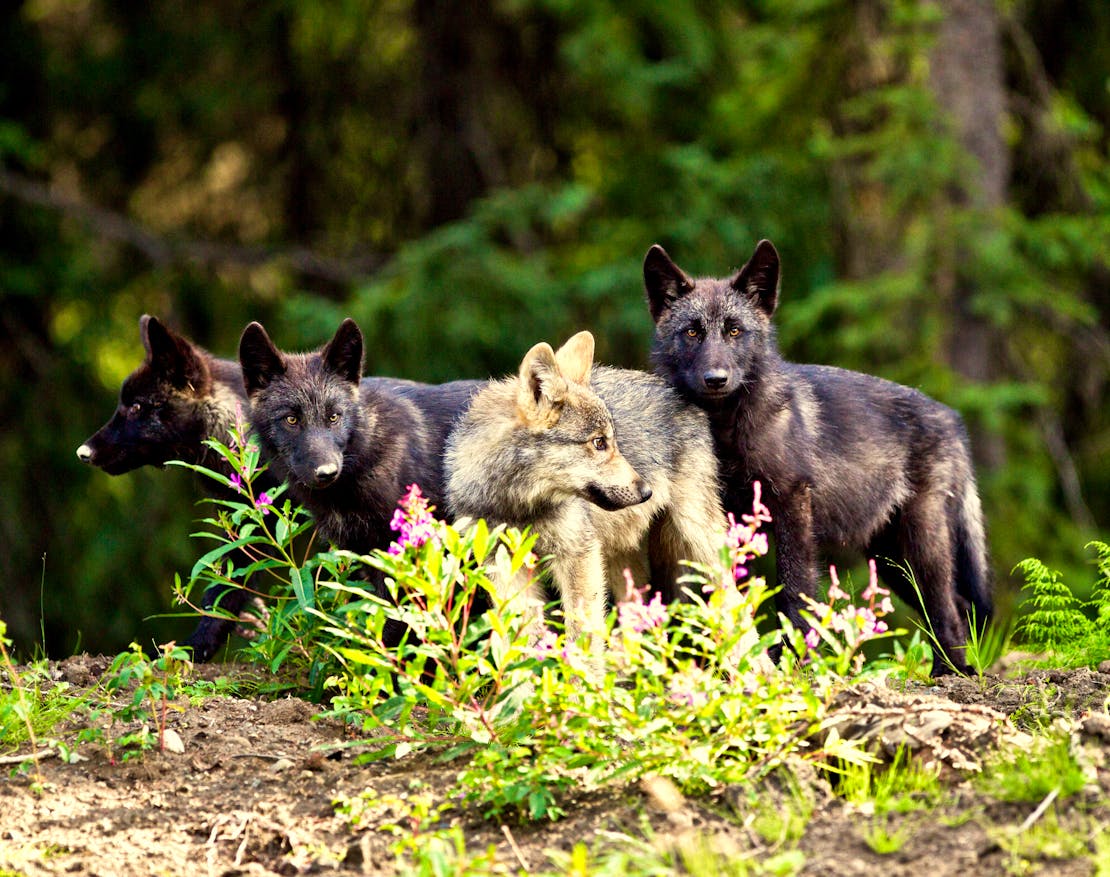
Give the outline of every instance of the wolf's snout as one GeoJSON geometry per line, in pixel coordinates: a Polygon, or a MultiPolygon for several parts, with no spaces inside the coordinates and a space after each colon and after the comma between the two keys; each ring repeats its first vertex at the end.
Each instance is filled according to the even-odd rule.
{"type": "Polygon", "coordinates": [[[728,372],[724,369],[714,369],[706,371],[703,375],[703,380],[708,390],[715,391],[720,390],[724,388],[728,380],[728,372]]]}
{"type": "Polygon", "coordinates": [[[317,484],[321,486],[328,485],[335,481],[339,474],[339,466],[333,462],[318,465],[314,471],[314,477],[317,484]]]}
{"type": "Polygon", "coordinates": [[[587,488],[587,496],[590,501],[601,508],[608,511],[616,511],[640,504],[647,501],[652,496],[652,491],[644,481],[638,480],[626,486],[617,486],[593,484],[587,488]]]}
{"type": "Polygon", "coordinates": [[[80,461],[87,464],[91,464],[93,457],[93,452],[91,447],[87,444],[82,444],[77,448],[76,453],[77,456],[80,461]]]}

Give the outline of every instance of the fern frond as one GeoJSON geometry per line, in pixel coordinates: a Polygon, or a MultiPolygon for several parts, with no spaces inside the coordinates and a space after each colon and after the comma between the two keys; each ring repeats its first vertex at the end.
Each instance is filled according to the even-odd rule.
{"type": "Polygon", "coordinates": [[[1069,646],[1087,637],[1091,629],[1091,622],[1084,613],[1082,604],[1063,581],[1059,572],[1051,569],[1036,558],[1029,558],[1016,565],[1015,570],[1020,571],[1026,580],[1022,590],[1031,592],[1028,601],[1033,607],[1033,611],[1023,617],[1018,623],[1016,633],[1030,648],[1043,651],[1056,652],[1063,646],[1069,646]]]}

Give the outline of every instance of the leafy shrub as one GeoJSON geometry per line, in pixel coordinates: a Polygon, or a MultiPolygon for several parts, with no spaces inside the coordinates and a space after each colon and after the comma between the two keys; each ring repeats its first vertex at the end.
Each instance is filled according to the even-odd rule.
{"type": "Polygon", "coordinates": [[[691,566],[683,580],[687,599],[669,606],[632,584],[631,597],[610,614],[605,630],[573,643],[554,625],[537,632],[514,613],[513,595],[495,583],[526,582],[541,574],[528,533],[478,522],[459,528],[437,520],[414,485],[392,521],[399,538],[386,550],[360,556],[344,551],[298,554],[289,547],[306,525],[288,501],[262,503],[249,484],[258,466],[255,452],[238,440],[229,448],[213,444],[243,476],[237,482],[209,472],[242,492],[239,500],[216,500],[223,543],[198,562],[181,597],[198,584],[245,585],[277,606],[247,654],[276,668],[294,656],[318,674],[326,668],[332,714],[354,722],[365,733],[363,759],[400,758],[417,751],[466,760],[458,775],[457,796],[492,816],[537,819],[560,817],[565,793],[660,774],[692,792],[757,779],[792,757],[860,763],[870,757],[832,732],[815,744],[829,698],[845,679],[866,671],[861,646],[886,632],[887,595],[873,579],[859,608],[837,587],[825,603],[811,602],[806,617],[812,629],[761,633],[758,623],[771,593],[764,580],[749,576],[746,563],[768,549],[760,527],[770,518],[757,493],[752,511],[723,533],[719,561],[710,567],[691,566]],[[250,563],[233,563],[232,547],[248,551],[250,563]],[[261,574],[270,578],[265,589],[255,583],[261,574]],[[783,652],[776,664],[767,652],[783,652]]]}

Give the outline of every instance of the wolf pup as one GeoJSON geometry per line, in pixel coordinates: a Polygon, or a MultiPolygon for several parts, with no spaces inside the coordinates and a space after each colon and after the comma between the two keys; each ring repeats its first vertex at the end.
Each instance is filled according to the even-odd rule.
{"type": "Polygon", "coordinates": [[[392,536],[389,525],[398,502],[411,484],[416,483],[431,503],[442,509],[444,492],[443,449],[448,431],[482,381],[458,381],[441,385],[424,385],[401,381],[361,381],[364,346],[362,333],[354,321],[346,318],[325,347],[314,353],[294,354],[279,352],[260,323],[248,324],[241,338],[239,355],[250,406],[250,419],[272,474],[287,482],[290,497],[310,510],[322,538],[340,547],[360,553],[389,546],[392,536]]]}
{"type": "MultiPolygon", "coordinates": [[[[227,442],[237,416],[237,406],[247,407],[240,368],[236,362],[216,358],[147,314],[140,318],[140,335],[146,354],[144,362],[122,382],[117,410],[105,425],[76,449],[78,459],[116,476],[146,465],[161,466],[172,459],[226,470],[225,461],[203,443],[211,437],[227,442]]],[[[208,661],[222,646],[235,626],[233,621],[204,615],[184,644],[192,648],[195,661],[208,661]]],[[[209,612],[216,607],[236,616],[246,602],[246,591],[213,586],[205,591],[201,607],[209,612]]],[[[205,478],[206,490],[220,492],[215,483],[205,478]]]]}
{"type": "Polygon", "coordinates": [[[824,366],[784,362],[777,349],[771,319],[778,301],[780,266],[777,250],[765,239],[735,276],[725,279],[690,278],[655,244],[643,262],[647,298],[656,329],[652,356],[660,376],[709,413],[726,491],[726,508],[739,512],[753,480],[759,480],[773,518],[780,610],[802,630],[803,597],[816,595],[818,549],[849,548],[876,558],[889,585],[906,601],[923,609],[944,653],[934,656],[933,675],[953,669],[966,673],[967,612],[974,608],[976,623],[985,625],[992,612],[990,579],[982,516],[965,427],[957,413],[913,389],[860,373],[824,366]],[[900,565],[910,568],[920,591],[920,600],[901,572],[900,565]]]}
{"type": "MultiPolygon", "coordinates": [[[[568,639],[603,627],[607,588],[624,597],[623,569],[641,570],[641,543],[651,531],[650,552],[654,583],[669,599],[675,595],[680,559],[709,563],[715,560],[724,526],[712,444],[704,414],[683,401],[657,377],[639,372],[593,366],[594,338],[581,331],[556,352],[546,343],[537,344],[525,355],[517,375],[492,384],[478,393],[450,438],[446,455],[448,507],[453,514],[534,529],[539,554],[552,556],[552,577],[561,597],[568,639]]],[[[543,600],[534,587],[517,596],[525,600],[530,624],[541,623],[543,600]]],[[[497,583],[508,590],[520,583],[497,583]]]]}

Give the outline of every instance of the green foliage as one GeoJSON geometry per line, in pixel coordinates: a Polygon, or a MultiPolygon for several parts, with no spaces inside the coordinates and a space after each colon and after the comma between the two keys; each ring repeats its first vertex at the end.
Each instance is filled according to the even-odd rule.
{"type": "Polygon", "coordinates": [[[1015,629],[1015,623],[1012,617],[1001,620],[995,618],[983,628],[979,623],[973,606],[968,621],[969,637],[965,655],[968,664],[977,675],[982,682],[987,671],[996,664],[999,659],[1009,652],[1015,629]]]}
{"type": "Polygon", "coordinates": [[[1083,859],[1089,856],[1089,840],[1091,829],[1084,819],[1079,827],[1074,829],[1065,824],[1054,809],[1049,809],[1042,818],[1027,827],[988,828],[988,835],[1007,855],[1005,867],[1008,874],[1021,874],[1036,873],[1034,863],[1058,860],[1062,861],[1083,859]]]}
{"type": "Polygon", "coordinates": [[[452,808],[450,804],[435,805],[430,795],[418,791],[402,796],[380,795],[369,788],[353,798],[342,796],[333,802],[337,814],[345,818],[353,829],[374,827],[395,837],[390,848],[395,857],[398,873],[436,877],[476,877],[504,872],[493,846],[478,854],[468,853],[464,831],[458,824],[447,828],[438,827],[444,814],[452,808]]]}
{"type": "Polygon", "coordinates": [[[114,764],[117,752],[125,762],[155,747],[162,751],[167,749],[167,722],[169,710],[182,708],[174,702],[186,684],[185,675],[191,666],[188,651],[171,643],[160,648],[158,657],[151,659],[138,644],[132,644],[131,649],[116,656],[104,674],[93,696],[99,700],[90,703],[88,710],[89,725],[76,736],[77,744],[92,743],[104,746],[108,760],[114,764]]]}
{"type": "Polygon", "coordinates": [[[890,816],[872,816],[862,834],[863,840],[872,851],[879,855],[888,855],[898,852],[909,838],[914,824],[906,819],[893,820],[890,816]]]}
{"type": "Polygon", "coordinates": [[[802,839],[815,807],[815,801],[812,791],[804,787],[789,769],[783,768],[770,776],[765,783],[765,788],[752,792],[743,806],[736,806],[737,815],[742,818],[751,813],[751,827],[761,839],[774,851],[784,847],[792,848],[802,839]]]}
{"type": "Polygon", "coordinates": [[[892,813],[905,814],[924,809],[931,809],[941,802],[945,792],[940,783],[937,770],[924,766],[904,747],[899,747],[890,763],[882,765],[871,762],[863,762],[844,765],[839,771],[836,789],[838,795],[859,807],[865,805],[879,816],[892,813]]]}
{"type": "Polygon", "coordinates": [[[329,666],[327,653],[314,645],[319,633],[318,617],[305,610],[319,605],[317,581],[322,560],[317,554],[311,517],[284,497],[285,485],[263,492],[254,483],[265,467],[260,465],[258,446],[248,437],[245,425],[240,422],[231,432],[229,445],[214,439],[207,442],[235,474],[230,477],[216,470],[191,464],[178,464],[217,482],[222,487],[238,491],[242,500],[211,498],[204,502],[215,511],[203,521],[212,528],[193,535],[217,543],[194,563],[187,580],[175,576],[175,600],[195,611],[231,620],[239,620],[218,607],[202,611],[193,595],[213,587],[240,588],[264,603],[264,618],[247,646],[251,659],[267,666],[271,673],[281,671],[295,683],[299,680],[319,697],[329,666]]]}
{"type": "Polygon", "coordinates": [[[802,872],[806,857],[801,851],[791,850],[763,855],[738,855],[734,849],[718,849],[712,836],[701,832],[684,833],[673,842],[663,836],[655,836],[648,829],[646,839],[619,832],[606,832],[604,841],[591,851],[584,843],[577,843],[570,852],[551,851],[549,855],[556,868],[539,872],[545,875],[588,875],[596,877],[667,877],[676,873],[688,874],[694,877],[786,877],[802,872]]]}
{"type": "Polygon", "coordinates": [[[1028,649],[1046,653],[1040,663],[1063,667],[1094,666],[1110,658],[1110,545],[1096,541],[1088,545],[1096,554],[1097,578],[1088,601],[1081,601],[1064,582],[1060,573],[1049,568],[1035,558],[1029,558],[1016,565],[1026,580],[1023,590],[1030,592],[1026,604],[1030,608],[1017,622],[1016,634],[1028,649]]]}
{"type": "Polygon", "coordinates": [[[246,655],[292,655],[291,643],[308,650],[305,660],[331,669],[327,684],[332,714],[357,724],[366,735],[364,759],[399,758],[422,752],[462,761],[457,780],[458,798],[497,818],[557,819],[568,793],[660,774],[692,793],[752,781],[794,756],[857,762],[870,757],[832,732],[819,748],[811,745],[829,698],[844,676],[867,672],[861,647],[885,630],[876,582],[868,605],[856,608],[843,592],[830,594],[830,605],[812,603],[811,643],[794,629],[762,635],[756,623],[770,592],[759,578],[737,587],[732,570],[767,547],[756,531],[767,515],[757,499],[753,512],[723,535],[719,565],[689,571],[686,600],[667,607],[636,592],[609,617],[606,629],[575,643],[520,616],[515,592],[539,573],[528,535],[478,522],[457,528],[435,519],[414,486],[393,523],[399,539],[389,549],[362,556],[331,550],[304,562],[278,544],[279,529],[262,526],[249,466],[243,470],[241,499],[221,501],[224,545],[248,546],[263,559],[237,569],[210,562],[194,567],[194,578],[232,583],[263,568],[274,580],[268,600],[289,603],[311,618],[312,637],[271,614],[267,629],[246,655]],[[769,645],[784,634],[789,644],[778,667],[766,658],[769,645]],[[311,565],[311,587],[305,587],[302,570],[311,565]]]}
{"type": "Polygon", "coordinates": [[[1070,741],[1066,736],[1040,738],[1032,751],[1000,752],[996,758],[985,765],[982,775],[976,779],[976,785],[981,791],[1001,801],[1039,803],[1052,793],[1063,799],[1078,793],[1087,784],[1087,778],[1072,749],[1070,741]]]}
{"type": "Polygon", "coordinates": [[[73,708],[67,704],[73,699],[66,694],[68,688],[67,684],[50,684],[45,692],[40,689],[41,682],[49,678],[44,672],[36,672],[34,667],[25,668],[22,673],[17,670],[8,651],[11,645],[5,622],[0,618],[0,664],[7,681],[0,695],[0,751],[9,752],[30,741],[32,750],[36,749],[36,740],[70,712],[73,708]]]}

